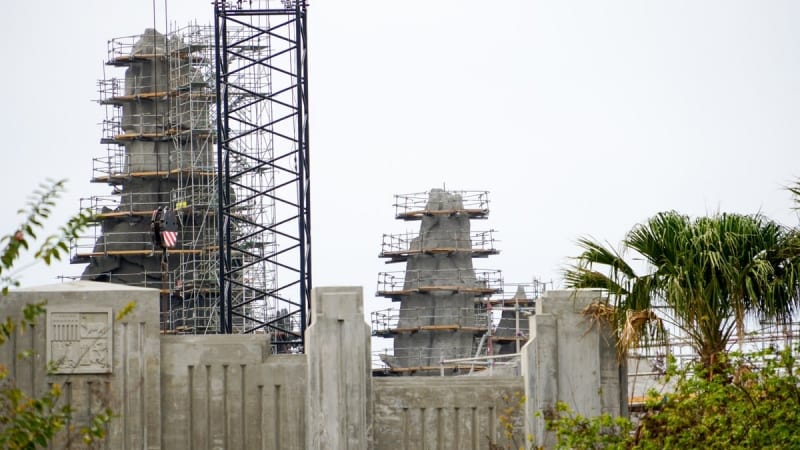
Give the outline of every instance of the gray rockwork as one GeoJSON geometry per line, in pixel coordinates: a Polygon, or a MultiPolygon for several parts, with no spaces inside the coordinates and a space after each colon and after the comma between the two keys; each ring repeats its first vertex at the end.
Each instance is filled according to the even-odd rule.
{"type": "MultiPolygon", "coordinates": [[[[427,330],[414,333],[399,334],[394,337],[394,355],[393,364],[400,367],[421,368],[434,368],[437,374],[441,360],[474,356],[475,327],[487,325],[480,320],[474,294],[447,290],[437,291],[414,292],[401,298],[398,328],[403,329],[434,325],[467,327],[466,330],[427,330]]],[[[410,245],[411,249],[424,251],[409,256],[407,260],[404,290],[414,290],[420,287],[439,287],[472,288],[476,286],[476,281],[471,252],[467,251],[447,253],[434,252],[426,253],[425,250],[448,248],[470,249],[470,217],[462,213],[449,214],[426,214],[421,219],[419,235],[410,245]]],[[[425,211],[459,211],[465,208],[460,194],[437,189],[431,189],[425,211]]],[[[415,374],[426,374],[423,369],[415,374]]]]}

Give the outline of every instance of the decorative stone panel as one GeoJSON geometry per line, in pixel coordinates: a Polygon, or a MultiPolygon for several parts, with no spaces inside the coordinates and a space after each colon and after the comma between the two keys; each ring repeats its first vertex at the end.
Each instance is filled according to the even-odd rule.
{"type": "Polygon", "coordinates": [[[112,372],[113,351],[112,332],[112,308],[61,308],[47,307],[46,341],[46,355],[48,364],[55,374],[107,374],[112,372]]]}

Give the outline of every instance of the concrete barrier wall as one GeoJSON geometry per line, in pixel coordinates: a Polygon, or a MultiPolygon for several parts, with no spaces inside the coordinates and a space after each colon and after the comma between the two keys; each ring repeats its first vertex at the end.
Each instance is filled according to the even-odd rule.
{"type": "Polygon", "coordinates": [[[516,402],[523,395],[524,385],[522,377],[472,377],[466,378],[444,377],[394,377],[373,379],[374,450],[414,450],[418,449],[455,450],[473,450],[489,448],[489,443],[511,443],[503,436],[504,429],[500,416],[506,414],[506,408],[511,408],[510,421],[516,425],[515,439],[521,444],[525,442],[523,432],[523,410],[516,402]]]}
{"type": "Polygon", "coordinates": [[[535,315],[530,318],[531,337],[522,350],[522,370],[525,381],[527,433],[535,438],[535,444],[551,448],[556,445],[555,433],[546,430],[546,422],[554,417],[558,402],[565,402],[578,414],[584,417],[591,417],[606,413],[616,416],[627,415],[627,369],[617,361],[616,340],[609,325],[593,319],[583,313],[587,306],[602,299],[604,291],[587,289],[574,291],[551,291],[537,301],[535,315]]]}
{"type": "Polygon", "coordinates": [[[162,367],[161,379],[162,393],[161,420],[164,449],[201,449],[213,448],[236,449],[302,450],[304,446],[305,380],[305,355],[269,355],[270,345],[268,335],[231,335],[227,336],[163,336],[161,343],[162,367]]]}
{"type": "MultiPolygon", "coordinates": [[[[159,448],[161,439],[160,402],[160,353],[157,290],[122,286],[107,283],[77,282],[13,291],[0,303],[0,318],[11,317],[19,321],[24,305],[46,301],[47,314],[37,317],[37,323],[23,334],[15,333],[10,341],[0,347],[0,363],[12,368],[11,373],[19,387],[34,396],[42,395],[52,383],[60,383],[63,391],[62,399],[74,408],[73,426],[77,429],[86,424],[89,418],[108,407],[119,416],[112,421],[104,445],[110,449],[159,448]],[[48,375],[48,353],[60,366],[59,373],[48,375]],[[115,318],[131,301],[137,306],[120,321],[115,318]],[[21,352],[32,350],[34,355],[23,360],[16,356],[21,352]],[[112,326],[112,332],[104,328],[104,323],[112,326]]],[[[63,448],[80,437],[61,433],[55,440],[54,448],[63,448]]]]}
{"type": "MultiPolygon", "coordinates": [[[[613,345],[605,329],[590,326],[579,312],[597,293],[583,293],[574,298],[558,292],[545,299],[530,329],[535,336],[523,350],[523,377],[370,377],[369,330],[364,321],[361,288],[323,288],[314,290],[314,325],[308,329],[306,355],[271,355],[268,335],[161,336],[158,329],[159,291],[104,283],[80,282],[14,291],[0,303],[0,318],[20,319],[25,304],[47,301],[46,312],[33,326],[0,345],[0,363],[8,367],[12,378],[22,389],[38,397],[54,382],[63,385],[63,400],[73,406],[75,429],[108,406],[118,416],[110,423],[103,449],[261,449],[274,450],[341,449],[408,450],[486,449],[490,443],[513,449],[526,444],[524,429],[551,445],[553,436],[545,436],[543,418],[534,416],[537,411],[551,411],[556,401],[567,401],[584,416],[605,412],[624,414],[624,371],[615,363],[613,345]],[[58,373],[47,374],[48,359],[59,363],[58,373]],[[132,301],[137,306],[123,318],[116,317],[132,301]],[[15,355],[31,349],[33,355],[22,360],[15,355]],[[506,437],[507,424],[514,432],[506,437]],[[529,400],[520,403],[523,392],[529,400]]],[[[59,434],[52,448],[81,448],[64,433],[59,434]]]]}
{"type": "Polygon", "coordinates": [[[306,333],[307,370],[306,421],[307,427],[306,450],[340,449],[357,450],[370,450],[369,440],[371,375],[370,370],[370,330],[364,319],[362,291],[361,287],[334,287],[312,290],[312,306],[313,320],[306,333]]]}

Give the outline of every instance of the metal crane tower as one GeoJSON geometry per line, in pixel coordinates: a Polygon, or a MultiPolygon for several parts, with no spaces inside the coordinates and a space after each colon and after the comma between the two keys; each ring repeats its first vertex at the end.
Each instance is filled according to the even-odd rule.
{"type": "Polygon", "coordinates": [[[307,37],[307,6],[305,0],[254,0],[256,1],[215,2],[215,56],[217,122],[219,273],[221,300],[220,333],[233,333],[239,323],[251,324],[244,332],[264,329],[280,338],[273,341],[288,345],[302,345],[308,320],[311,280],[307,37]],[[264,302],[277,306],[267,315],[253,316],[251,305],[264,302]]]}

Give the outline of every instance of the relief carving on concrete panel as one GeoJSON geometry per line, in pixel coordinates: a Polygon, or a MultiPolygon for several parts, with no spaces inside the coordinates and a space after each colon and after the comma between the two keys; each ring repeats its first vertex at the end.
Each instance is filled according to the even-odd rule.
{"type": "Polygon", "coordinates": [[[63,309],[47,308],[47,327],[46,331],[47,353],[47,360],[54,368],[54,374],[81,374],[112,373],[112,312],[110,308],[84,308],[67,310],[63,309]]]}

